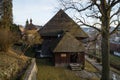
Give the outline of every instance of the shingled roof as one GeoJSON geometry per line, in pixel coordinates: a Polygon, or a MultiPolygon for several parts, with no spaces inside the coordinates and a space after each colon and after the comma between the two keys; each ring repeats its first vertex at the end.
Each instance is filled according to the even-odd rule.
{"type": "Polygon", "coordinates": [[[66,33],[65,34],[59,42],[53,52],[84,52],[85,50],[85,48],[81,42],[79,41],[69,33],[68,32],[66,33]]]}
{"type": "Polygon", "coordinates": [[[57,14],[46,24],[44,26],[40,31],[41,36],[53,36],[49,33],[52,33],[54,36],[57,35],[55,36],[59,35],[55,33],[57,32],[61,32],[59,31],[67,32],[65,31],[69,32],[67,31],[72,31],[72,35],[74,35],[76,37],[88,37],[88,35],[79,27],[80,26],[76,24],[63,10],[59,10],[57,14]],[[73,28],[73,32],[72,30],[73,28]]]}
{"type": "Polygon", "coordinates": [[[88,34],[84,32],[81,28],[77,27],[78,28],[74,28],[69,31],[72,35],[78,38],[80,37],[85,38],[89,37],[88,36],[88,34]]]}

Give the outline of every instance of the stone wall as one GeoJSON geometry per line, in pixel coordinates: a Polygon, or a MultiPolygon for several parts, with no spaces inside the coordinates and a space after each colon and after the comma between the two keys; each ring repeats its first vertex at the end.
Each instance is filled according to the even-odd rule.
{"type": "Polygon", "coordinates": [[[33,58],[31,62],[31,63],[26,71],[24,76],[23,79],[24,80],[38,80],[36,78],[37,72],[37,68],[35,59],[33,58]]]}

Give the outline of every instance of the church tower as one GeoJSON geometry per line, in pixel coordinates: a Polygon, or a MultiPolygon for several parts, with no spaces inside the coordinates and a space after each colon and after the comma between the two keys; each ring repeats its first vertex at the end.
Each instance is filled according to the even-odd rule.
{"type": "Polygon", "coordinates": [[[24,26],[28,26],[29,24],[28,18],[26,21],[26,25],[24,26]]]}

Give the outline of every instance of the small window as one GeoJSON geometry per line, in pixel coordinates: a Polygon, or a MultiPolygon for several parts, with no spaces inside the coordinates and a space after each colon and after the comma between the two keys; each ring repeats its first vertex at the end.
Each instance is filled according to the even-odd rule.
{"type": "Polygon", "coordinates": [[[58,39],[61,35],[59,34],[57,35],[58,39]]]}
{"type": "Polygon", "coordinates": [[[66,54],[61,54],[61,57],[66,57],[66,54]]]}

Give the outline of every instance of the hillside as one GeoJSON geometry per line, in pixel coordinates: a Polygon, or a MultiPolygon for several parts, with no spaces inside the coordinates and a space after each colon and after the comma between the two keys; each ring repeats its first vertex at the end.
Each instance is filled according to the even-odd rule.
{"type": "Polygon", "coordinates": [[[26,56],[16,54],[16,52],[12,50],[10,50],[6,53],[4,52],[0,52],[0,80],[11,80],[12,78],[12,80],[16,78],[17,75],[18,77],[18,72],[20,75],[21,70],[27,65],[29,64],[27,64],[29,59],[30,58],[24,57],[26,56]]]}

